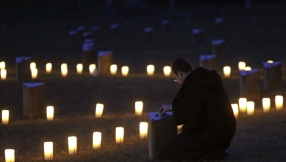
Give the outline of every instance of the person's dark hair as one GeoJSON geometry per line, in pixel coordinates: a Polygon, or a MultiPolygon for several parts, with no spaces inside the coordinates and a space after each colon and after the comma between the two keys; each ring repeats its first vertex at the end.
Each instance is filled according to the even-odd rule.
{"type": "Polygon", "coordinates": [[[188,72],[193,71],[193,68],[191,63],[185,59],[178,58],[180,59],[177,59],[173,62],[172,67],[172,72],[177,75],[177,72],[178,70],[184,72],[188,72]]]}

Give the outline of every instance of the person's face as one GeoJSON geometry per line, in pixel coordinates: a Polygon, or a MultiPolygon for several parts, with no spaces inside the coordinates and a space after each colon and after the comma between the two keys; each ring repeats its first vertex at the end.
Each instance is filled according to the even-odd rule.
{"type": "Polygon", "coordinates": [[[179,71],[177,71],[177,76],[176,74],[172,72],[173,78],[174,76],[174,81],[175,81],[180,85],[182,85],[184,80],[184,76],[183,73],[182,73],[179,71]]]}

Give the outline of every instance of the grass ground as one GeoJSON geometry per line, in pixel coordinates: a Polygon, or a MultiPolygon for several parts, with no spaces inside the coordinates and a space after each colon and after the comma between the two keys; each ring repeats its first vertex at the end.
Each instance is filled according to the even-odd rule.
{"type": "Polygon", "coordinates": [[[233,70],[231,78],[222,78],[232,103],[237,103],[239,96],[239,75],[237,69],[238,61],[244,60],[249,66],[259,68],[261,72],[261,97],[267,96],[272,99],[272,107],[269,113],[262,112],[261,103],[257,102],[254,116],[240,115],[237,120],[237,132],[229,149],[230,154],[225,161],[284,161],[285,157],[286,141],[285,127],[286,121],[286,110],[274,110],[274,97],[277,93],[285,96],[285,65],[283,65],[283,89],[275,91],[268,91],[262,89],[263,75],[262,62],[270,59],[285,62],[286,22],[285,18],[286,14],[284,7],[285,3],[268,4],[255,4],[253,11],[246,11],[239,5],[231,4],[224,6],[223,10],[211,5],[180,6],[175,15],[166,14],[167,8],[163,6],[150,6],[150,13],[146,15],[122,16],[103,16],[97,6],[86,6],[72,11],[66,8],[49,9],[25,6],[15,7],[5,11],[10,16],[6,27],[0,29],[0,61],[5,61],[7,65],[8,77],[6,81],[0,81],[0,109],[9,109],[11,114],[10,125],[0,125],[0,161],[4,161],[4,149],[13,148],[16,152],[16,161],[43,161],[43,142],[53,140],[55,161],[67,162],[92,161],[149,161],[148,154],[148,139],[139,140],[139,122],[148,120],[148,112],[155,111],[164,103],[170,103],[179,87],[173,82],[171,77],[164,77],[161,70],[165,65],[169,65],[177,58],[181,57],[190,60],[195,67],[199,67],[199,55],[212,53],[211,40],[216,39],[225,39],[227,43],[227,58],[218,61],[218,72],[222,75],[222,67],[229,64],[233,70]],[[69,41],[68,32],[82,25],[90,26],[97,24],[100,28],[100,37],[96,42],[96,51],[105,50],[113,50],[113,61],[120,67],[124,65],[130,66],[130,76],[125,78],[119,75],[111,77],[91,77],[86,71],[81,77],[75,74],[75,65],[81,61],[81,54],[82,42],[72,46],[69,41]],[[55,105],[55,120],[51,122],[44,120],[29,120],[23,119],[22,82],[15,81],[15,58],[21,56],[31,56],[32,60],[36,62],[40,77],[32,82],[45,82],[45,105],[55,105]],[[78,139],[78,155],[68,155],[67,148],[67,136],[76,135],[78,139]],[[92,135],[93,131],[102,131],[102,150],[91,150],[92,135]],[[204,40],[202,44],[193,44],[191,32],[192,28],[202,28],[204,32],[204,40]],[[122,145],[115,144],[115,130],[116,126],[123,126],[125,130],[125,139],[122,145]],[[135,117],[134,112],[134,103],[141,99],[144,103],[144,112],[142,117],[135,117]],[[94,118],[94,109],[97,102],[104,103],[105,107],[103,118],[98,119],[94,118]],[[155,27],[154,42],[145,42],[144,27],[155,27]],[[70,66],[68,78],[62,78],[59,72],[60,66],[64,61],[70,66]],[[156,66],[156,75],[152,77],[146,77],[145,72],[146,65],[151,63],[156,66]],[[118,23],[123,26],[119,36],[114,36],[108,27],[114,23],[118,23]],[[160,22],[165,19],[170,19],[173,23],[172,30],[168,32],[162,30],[160,22]],[[214,22],[216,17],[223,17],[226,21],[224,29],[217,29],[214,22]],[[53,74],[45,74],[44,67],[46,62],[53,62],[53,74]]]}

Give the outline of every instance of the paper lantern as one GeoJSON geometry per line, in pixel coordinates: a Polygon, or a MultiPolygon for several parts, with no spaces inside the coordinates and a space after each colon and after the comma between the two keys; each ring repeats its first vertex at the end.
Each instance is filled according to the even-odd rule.
{"type": "Polygon", "coordinates": [[[143,111],[143,102],[141,101],[136,101],[135,104],[135,115],[137,116],[141,116],[143,111]]]}
{"type": "Polygon", "coordinates": [[[169,77],[167,76],[171,76],[171,67],[169,66],[164,66],[163,68],[164,76],[169,77]]]}
{"type": "Polygon", "coordinates": [[[247,115],[253,115],[254,113],[254,102],[252,101],[247,101],[247,115]]]}
{"type": "Polygon", "coordinates": [[[5,63],[6,62],[2,61],[0,63],[0,70],[3,69],[5,69],[5,63]]]}
{"type": "Polygon", "coordinates": [[[239,108],[240,112],[246,112],[247,104],[247,99],[245,98],[239,98],[239,108]]]}
{"type": "Polygon", "coordinates": [[[126,77],[127,76],[128,76],[129,71],[129,67],[127,66],[123,66],[121,70],[122,74],[122,76],[126,77]]]}
{"type": "Polygon", "coordinates": [[[243,69],[246,71],[251,71],[252,68],[249,66],[247,66],[243,69]]]}
{"type": "Polygon", "coordinates": [[[237,118],[239,114],[238,104],[231,104],[232,108],[235,118],[237,118]]]}
{"type": "Polygon", "coordinates": [[[5,149],[5,162],[15,162],[15,150],[13,149],[5,149]]]}
{"type": "Polygon", "coordinates": [[[32,70],[36,68],[36,63],[35,62],[31,62],[30,65],[30,70],[32,70]]]}
{"type": "Polygon", "coordinates": [[[71,136],[69,137],[68,138],[68,152],[70,155],[77,154],[77,137],[75,136],[71,136]]]}
{"type": "Polygon", "coordinates": [[[238,65],[238,69],[240,70],[244,70],[246,66],[246,63],[244,62],[239,62],[238,65]]]}
{"type": "Polygon", "coordinates": [[[117,71],[117,65],[116,64],[112,64],[110,67],[110,72],[112,75],[116,75],[117,71]]]}
{"type": "Polygon", "coordinates": [[[51,73],[52,69],[52,63],[47,63],[46,66],[46,73],[51,73]]]}
{"type": "Polygon", "coordinates": [[[7,72],[6,69],[1,69],[0,71],[1,75],[0,73],[1,77],[1,80],[5,80],[7,76],[7,72]]]}
{"type": "Polygon", "coordinates": [[[264,112],[268,112],[270,109],[270,104],[271,106],[270,99],[271,98],[263,98],[262,101],[263,110],[264,112]]]}
{"type": "Polygon", "coordinates": [[[116,137],[116,143],[120,143],[118,144],[123,143],[124,139],[124,128],[122,127],[116,127],[116,134],[115,139],[116,137]]]}
{"type": "Polygon", "coordinates": [[[46,113],[47,119],[48,121],[52,121],[54,118],[54,107],[52,106],[47,106],[46,109],[46,113]]]}
{"type": "Polygon", "coordinates": [[[83,65],[81,64],[77,64],[76,66],[77,74],[82,74],[83,70],[83,65]]]}
{"type": "Polygon", "coordinates": [[[101,132],[94,132],[93,135],[93,149],[100,149],[101,147],[101,139],[102,137],[101,132]]]}
{"type": "Polygon", "coordinates": [[[276,110],[279,110],[283,108],[283,96],[281,95],[276,95],[275,98],[275,102],[276,110]]]}
{"type": "Polygon", "coordinates": [[[143,139],[147,137],[148,131],[148,123],[146,122],[140,122],[139,126],[140,132],[139,133],[140,139],[143,139]]]}
{"type": "Polygon", "coordinates": [[[32,79],[36,79],[38,74],[38,69],[37,68],[33,68],[32,70],[31,68],[31,73],[32,79]]]}
{"type": "Polygon", "coordinates": [[[155,67],[154,65],[148,65],[147,68],[147,75],[149,76],[153,76],[154,75],[155,67]]]}
{"type": "Polygon", "coordinates": [[[97,118],[101,118],[101,117],[103,113],[104,105],[99,103],[96,104],[95,113],[95,117],[97,118]]]}
{"type": "Polygon", "coordinates": [[[89,67],[89,71],[91,75],[93,75],[95,71],[96,67],[96,65],[94,64],[90,64],[89,67]]]}
{"type": "Polygon", "coordinates": [[[66,77],[68,73],[68,68],[66,63],[62,63],[64,64],[61,64],[61,73],[63,77],[66,77]]]}
{"type": "Polygon", "coordinates": [[[225,66],[223,67],[224,77],[228,78],[229,76],[230,78],[231,72],[231,67],[229,66],[225,66]]]}
{"type": "Polygon", "coordinates": [[[53,160],[53,142],[44,142],[44,160],[53,160]]]}
{"type": "Polygon", "coordinates": [[[2,123],[3,125],[7,125],[9,122],[9,110],[2,110],[2,123]]]}

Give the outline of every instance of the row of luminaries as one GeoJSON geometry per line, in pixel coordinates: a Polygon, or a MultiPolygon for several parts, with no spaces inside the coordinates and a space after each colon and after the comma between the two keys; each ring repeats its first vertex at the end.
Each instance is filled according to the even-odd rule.
{"type": "MultiPolygon", "coordinates": [[[[44,152],[43,156],[44,160],[52,160],[56,159],[54,157],[53,142],[49,141],[45,142],[44,143],[44,152]]],[[[69,136],[68,139],[68,154],[72,155],[77,154],[78,154],[77,147],[77,137],[75,136],[69,136]]],[[[101,149],[102,137],[102,133],[100,132],[93,132],[92,144],[92,148],[95,150],[97,150],[101,149]]],[[[122,144],[124,141],[124,127],[116,127],[115,130],[115,142],[118,144],[122,144]]],[[[140,122],[139,125],[139,137],[140,139],[144,139],[147,137],[148,127],[148,123],[146,122],[140,122]]],[[[9,149],[5,149],[5,162],[15,162],[15,150],[10,148],[9,149]]]]}
{"type": "MultiPolygon", "coordinates": [[[[216,69],[216,64],[215,55],[201,55],[200,60],[201,60],[200,65],[208,69],[216,69]]],[[[35,62],[31,62],[30,65],[31,79],[36,79],[38,74],[38,70],[35,62]]],[[[7,76],[7,71],[5,68],[5,62],[1,60],[0,65],[0,71],[1,69],[0,75],[1,80],[5,80],[7,76]]],[[[148,76],[153,76],[155,72],[155,66],[152,64],[148,65],[147,66],[146,71],[148,76]]],[[[68,66],[66,63],[62,63],[64,64],[61,64],[61,73],[64,78],[68,75],[68,66]]],[[[246,62],[239,62],[238,65],[238,69],[241,70],[250,71],[251,67],[250,66],[246,66],[246,62]]],[[[97,71],[96,64],[90,64],[89,67],[89,73],[94,76],[98,75],[97,74],[97,71]]],[[[223,69],[224,77],[228,78],[231,74],[231,67],[229,66],[224,66],[223,69]]],[[[168,77],[169,76],[171,75],[171,67],[169,66],[164,66],[163,69],[164,76],[168,77]]],[[[111,64],[110,67],[110,73],[111,75],[115,75],[117,74],[117,70],[118,68],[116,64],[111,64]]],[[[122,66],[121,69],[121,73],[124,77],[128,76],[129,70],[129,66],[122,66]]],[[[83,65],[84,64],[80,63],[76,65],[76,68],[77,74],[82,74],[83,70],[83,65]]],[[[46,73],[48,74],[52,72],[52,63],[47,63],[46,66],[46,73]]],[[[265,64],[264,62],[265,67],[271,67],[271,65],[277,65],[272,60],[268,60],[265,64]]]]}
{"type": "MultiPolygon", "coordinates": [[[[247,113],[247,115],[252,115],[254,114],[255,106],[253,101],[247,101],[247,98],[239,98],[238,105],[237,103],[231,104],[235,116],[238,117],[240,111],[242,113],[247,113]]],[[[95,109],[95,118],[101,118],[103,114],[104,106],[105,105],[101,103],[97,103],[95,109]]],[[[282,95],[276,95],[275,98],[275,110],[279,110],[283,108],[283,100],[284,100],[282,95]]],[[[141,101],[136,101],[135,104],[135,115],[138,116],[142,116],[143,112],[143,102],[141,101]]],[[[54,120],[54,106],[47,106],[46,109],[46,118],[49,122],[50,121],[54,120]]],[[[268,112],[270,110],[271,106],[271,102],[270,98],[262,98],[262,104],[263,110],[264,112],[268,112]]],[[[2,110],[2,124],[6,126],[9,122],[9,110],[2,110]]]]}
{"type": "MultiPolygon", "coordinates": [[[[78,43],[81,38],[86,39],[96,39],[100,37],[99,34],[99,29],[101,29],[97,26],[89,26],[91,27],[84,26],[80,26],[75,30],[73,30],[69,32],[70,40],[70,42],[72,45],[78,43]]],[[[201,43],[203,40],[203,30],[201,29],[194,29],[192,30],[193,38],[193,42],[196,43],[201,43]]],[[[127,23],[129,22],[124,22],[122,25],[118,24],[112,24],[110,25],[110,29],[113,33],[115,35],[119,35],[120,33],[121,28],[129,24],[127,23]]],[[[147,41],[151,41],[153,40],[153,36],[154,28],[152,27],[147,27],[145,28],[144,29],[145,37],[147,41]]],[[[162,30],[167,31],[171,30],[172,28],[172,21],[170,20],[162,20],[161,25],[162,23],[162,30]]],[[[214,20],[217,27],[218,28],[222,28],[224,25],[224,19],[222,18],[217,18],[214,20]]]]}
{"type": "MultiPolygon", "coordinates": [[[[231,104],[236,119],[238,117],[239,111],[243,113],[247,112],[247,115],[253,115],[255,107],[253,101],[249,101],[245,98],[239,98],[239,109],[237,104],[231,104]]],[[[44,160],[54,160],[53,151],[53,142],[49,141],[44,143],[44,160]]],[[[72,155],[73,154],[77,154],[77,136],[69,136],[68,139],[68,153],[72,155]]],[[[101,142],[102,136],[101,132],[93,132],[93,140],[92,145],[93,149],[101,149],[101,142]]],[[[142,139],[146,138],[148,134],[148,122],[139,122],[139,138],[142,139]]],[[[121,144],[124,140],[124,127],[115,127],[115,142],[121,144]]],[[[5,161],[8,162],[15,161],[15,149],[5,149],[5,161]]],[[[135,114],[141,117],[143,109],[143,101],[135,101],[135,114]]],[[[277,95],[275,98],[275,105],[277,111],[283,108],[283,96],[277,95]]],[[[52,121],[54,118],[54,106],[47,106],[46,111],[47,120],[52,121]]],[[[101,118],[103,113],[103,109],[104,105],[99,103],[95,107],[95,118],[101,118]]],[[[264,112],[268,112],[270,109],[270,98],[263,98],[262,103],[264,112]]],[[[9,110],[2,110],[2,124],[8,124],[9,118],[9,110]]],[[[178,132],[180,132],[182,125],[177,126],[178,132]]]]}

